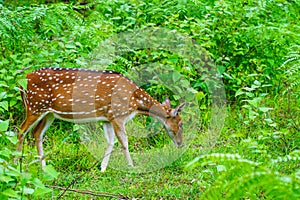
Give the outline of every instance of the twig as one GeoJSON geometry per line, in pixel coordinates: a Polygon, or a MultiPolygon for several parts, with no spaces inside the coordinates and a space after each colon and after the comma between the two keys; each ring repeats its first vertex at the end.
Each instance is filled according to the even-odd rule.
{"type": "MultiPolygon", "coordinates": [[[[83,177],[86,173],[85,171],[84,173],[83,173],[77,177],[72,180],[71,182],[65,189],[57,198],[58,199],[59,199],[67,192],[65,191],[71,190],[73,189],[70,189],[72,185],[74,185],[77,181],[79,179],[83,177]]],[[[90,170],[99,164],[100,160],[97,160],[92,166],[87,169],[88,172],[90,170]]]]}
{"type": "MultiPolygon", "coordinates": [[[[83,172],[83,173],[78,176],[79,177],[74,178],[71,182],[65,189],[57,198],[58,199],[60,199],[66,192],[67,191],[71,188],[71,186],[75,184],[77,181],[78,180],[84,176],[85,174],[86,176],[86,172],[83,172]]],[[[101,159],[98,159],[98,161],[97,159],[95,163],[94,161],[94,164],[85,171],[90,171],[91,169],[95,167],[100,163],[101,159]]],[[[102,159],[107,156],[109,156],[109,154],[105,154],[102,158],[102,159]]]]}
{"type": "Polygon", "coordinates": [[[50,186],[46,185],[46,187],[54,189],[62,190],[66,191],[70,191],[82,194],[92,195],[93,196],[97,196],[113,198],[121,200],[126,200],[130,199],[130,198],[120,194],[118,195],[116,195],[108,193],[97,193],[93,191],[89,190],[83,190],[67,188],[58,186],[50,186]]]}
{"type": "Polygon", "coordinates": [[[34,66],[30,66],[23,68],[24,69],[16,70],[16,73],[22,73],[27,70],[33,67],[34,66]]]}
{"type": "MultiPolygon", "coordinates": [[[[57,189],[63,190],[63,192],[59,194],[60,195],[56,198],[59,199],[68,191],[71,191],[80,193],[84,194],[88,194],[96,196],[104,196],[113,198],[122,199],[129,199],[129,198],[122,195],[116,196],[111,194],[105,193],[99,193],[101,194],[94,193],[91,191],[87,191],[75,189],[71,189],[72,185],[74,185],[77,181],[78,180],[83,177],[86,173],[86,172],[81,173],[78,177],[74,178],[71,182],[67,187],[52,186],[48,186],[46,187],[57,189]]],[[[87,169],[87,171],[91,171],[90,170],[98,165],[100,161],[100,159],[97,159],[92,166],[87,169]]],[[[22,156],[20,159],[20,171],[22,174],[22,159],[24,151],[24,146],[22,146],[22,156]]],[[[103,158],[109,155],[105,155],[101,158],[103,158]]]]}

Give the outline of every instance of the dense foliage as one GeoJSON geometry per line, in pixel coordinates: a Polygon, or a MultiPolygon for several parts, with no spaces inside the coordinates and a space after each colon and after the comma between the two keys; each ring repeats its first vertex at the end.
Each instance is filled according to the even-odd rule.
{"type": "MultiPolygon", "coordinates": [[[[80,138],[71,124],[56,122],[47,134],[46,151],[51,151],[51,163],[55,168],[50,165],[41,173],[38,163],[31,163],[33,147],[26,145],[23,170],[12,161],[21,154],[15,151],[18,127],[24,118],[20,90],[26,87],[25,74],[35,69],[46,67],[85,67],[88,56],[103,41],[118,33],[134,31],[148,27],[163,27],[187,35],[204,49],[210,58],[206,65],[213,61],[218,76],[222,78],[226,92],[228,116],[216,146],[204,154],[197,138],[183,156],[170,166],[155,172],[139,175],[111,170],[102,175],[96,167],[77,183],[77,188],[111,193],[140,198],[184,199],[188,198],[219,199],[300,199],[300,125],[299,121],[300,53],[300,0],[250,1],[239,0],[234,2],[226,0],[212,1],[188,1],[178,0],[154,1],[122,0],[104,1],[36,1],[33,5],[25,1],[0,2],[0,173],[0,199],[40,198],[42,195],[55,196],[59,193],[44,185],[58,185],[65,187],[82,171],[89,169],[94,158],[80,144],[80,138]]],[[[108,68],[124,73],[138,69],[145,63],[156,62],[167,66],[181,74],[188,82],[195,93],[199,105],[202,126],[199,130],[199,134],[208,130],[211,100],[204,80],[203,71],[197,71],[196,62],[188,61],[172,52],[145,48],[147,49],[130,49],[122,55],[116,56],[108,68]]],[[[164,85],[153,84],[144,86],[148,92],[160,101],[168,95],[175,106],[180,100],[180,96],[172,94],[164,85]]],[[[86,198],[78,194],[67,193],[69,198],[86,198]]],[[[159,136],[156,140],[164,139],[159,136]]]]}

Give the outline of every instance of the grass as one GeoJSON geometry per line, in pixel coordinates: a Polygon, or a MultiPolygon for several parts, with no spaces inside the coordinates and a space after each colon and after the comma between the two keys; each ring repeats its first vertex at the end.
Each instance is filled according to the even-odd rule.
{"type": "MultiPolygon", "coordinates": [[[[25,6],[16,2],[1,8],[3,23],[0,22],[2,51],[0,82],[0,130],[6,130],[0,133],[0,199],[35,199],[56,199],[61,192],[57,188],[47,192],[41,183],[58,187],[68,187],[75,180],[71,187],[94,192],[143,199],[300,199],[300,173],[299,88],[299,24],[297,20],[299,5],[296,1],[269,1],[265,2],[225,1],[167,1],[163,4],[159,1],[134,1],[93,2],[90,6],[80,8],[71,4],[56,4],[25,6]],[[86,67],[83,61],[96,46],[112,36],[125,31],[134,32],[142,27],[156,27],[158,26],[176,30],[180,33],[189,35],[195,44],[200,44],[216,62],[217,71],[222,74],[228,102],[232,103],[228,108],[228,114],[220,136],[211,128],[209,105],[210,93],[204,85],[206,70],[196,70],[199,62],[210,68],[210,59],[196,56],[187,60],[174,53],[158,49],[131,49],[126,53],[114,56],[110,68],[123,72],[141,68],[150,72],[163,66],[173,67],[190,82],[192,87],[198,91],[196,100],[201,101],[201,119],[194,117],[195,109],[188,110],[190,114],[185,120],[185,136],[195,132],[195,136],[189,147],[178,159],[148,173],[126,172],[117,168],[127,168],[117,142],[114,153],[120,152],[121,161],[117,162],[112,159],[106,172],[100,173],[100,166],[93,166],[97,159],[102,157],[103,149],[96,149],[97,157],[93,156],[81,139],[88,139],[79,132],[78,127],[66,122],[56,121],[46,134],[44,144],[48,166],[53,166],[59,173],[58,178],[51,168],[52,178],[41,170],[35,147],[24,144],[23,173],[19,173],[18,167],[12,162],[16,154],[14,145],[17,141],[14,128],[24,111],[17,86],[22,83],[19,79],[27,72],[44,67],[86,67]],[[214,145],[202,139],[207,137],[217,138],[214,145]],[[192,119],[200,124],[194,123],[187,124],[192,119]],[[290,95],[292,100],[288,101],[290,95]]],[[[147,119],[138,126],[148,128],[144,133],[146,137],[130,137],[130,151],[134,153],[158,148],[163,152],[163,145],[170,144],[170,139],[161,132],[160,127],[147,127],[147,119]],[[150,137],[148,129],[158,134],[150,137]]],[[[96,196],[68,191],[63,195],[63,199],[96,199],[96,196]]],[[[158,86],[149,89],[161,100],[166,91],[166,87],[158,86]]],[[[159,163],[151,162],[154,167],[162,163],[159,152],[156,156],[159,163]]],[[[180,96],[185,96],[185,89],[190,89],[183,85],[183,92],[178,92],[180,96]]],[[[217,116],[213,121],[215,126],[220,126],[217,116]]],[[[98,124],[94,129],[101,129],[98,124]]],[[[177,80],[175,73],[171,76],[177,80]]],[[[128,127],[134,130],[136,126],[128,127]]]]}
{"type": "MultiPolygon", "coordinates": [[[[106,173],[100,173],[100,164],[92,167],[97,160],[87,148],[85,144],[81,143],[77,134],[69,123],[56,120],[48,131],[44,142],[47,164],[53,165],[60,174],[56,180],[45,182],[45,184],[51,186],[68,187],[72,181],[76,179],[71,188],[123,197],[143,199],[230,199],[234,198],[263,199],[267,198],[276,199],[297,199],[299,195],[300,176],[299,151],[300,142],[299,133],[290,123],[283,124],[282,121],[292,121],[288,118],[281,118],[286,111],[281,104],[275,104],[274,110],[271,114],[273,120],[282,124],[276,127],[270,127],[263,123],[256,122],[251,125],[244,125],[243,120],[244,109],[228,107],[228,113],[221,134],[214,147],[204,150],[201,144],[201,131],[193,140],[189,147],[178,159],[162,168],[147,173],[127,172],[118,169],[127,167],[125,162],[115,162],[111,159],[106,173]]],[[[39,163],[27,164],[36,159],[36,152],[31,145],[25,145],[25,151],[27,155],[25,159],[25,170],[35,172],[37,176],[43,176],[39,163]]],[[[63,199],[94,199],[93,195],[68,191],[64,194],[63,199]]],[[[135,145],[140,144],[143,137],[136,140],[130,138],[131,151],[139,151],[143,150],[135,145]]],[[[44,198],[49,199],[58,196],[62,191],[54,188],[53,193],[48,193],[44,198]]],[[[122,152],[117,143],[114,152],[122,152]]],[[[160,137],[166,142],[164,136],[160,136],[154,139],[158,141],[160,137]]],[[[297,112],[298,108],[293,106],[291,111],[297,112]]],[[[295,121],[299,120],[299,116],[295,116],[295,121]]],[[[207,130],[203,129],[203,134],[207,130]]]]}
{"type": "MultiPolygon", "coordinates": [[[[199,183],[197,175],[183,169],[184,165],[191,159],[190,155],[187,151],[183,156],[183,157],[166,167],[153,172],[145,173],[128,173],[110,168],[109,167],[105,173],[100,172],[99,166],[93,168],[88,171],[80,171],[72,166],[66,169],[60,177],[60,181],[56,182],[55,185],[67,186],[76,175],[74,177],[74,171],[78,172],[77,176],[82,173],[86,174],[74,184],[73,188],[79,188],[82,190],[91,190],[99,192],[104,192],[117,195],[120,194],[123,196],[139,198],[152,199],[162,198],[177,199],[191,196],[200,195],[201,189],[195,181],[199,183]]],[[[86,198],[81,195],[75,193],[67,192],[66,199],[86,198]]],[[[88,164],[92,165],[93,161],[88,164]]]]}

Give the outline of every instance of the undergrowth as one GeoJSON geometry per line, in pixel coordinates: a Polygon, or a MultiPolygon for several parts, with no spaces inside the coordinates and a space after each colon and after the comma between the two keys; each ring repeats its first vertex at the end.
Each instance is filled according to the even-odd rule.
{"type": "MultiPolygon", "coordinates": [[[[110,198],[167,199],[300,199],[300,158],[299,61],[299,13],[300,6],[299,1],[241,1],[231,2],[226,0],[212,1],[139,1],[135,0],[123,1],[37,1],[33,4],[29,1],[0,2],[0,199],[52,199],[61,196],[67,199],[81,199],[103,197],[110,198]],[[100,157],[90,152],[78,127],[66,122],[56,121],[46,134],[44,143],[48,167],[42,172],[30,134],[26,139],[22,153],[16,151],[18,128],[25,116],[19,91],[26,88],[25,74],[35,69],[46,67],[87,67],[90,54],[100,44],[113,35],[140,30],[146,27],[163,27],[187,36],[195,43],[200,44],[206,54],[204,58],[196,57],[194,61],[188,60],[176,53],[159,49],[129,49],[123,54],[114,55],[108,68],[122,73],[135,72],[139,69],[153,73],[162,66],[173,73],[169,74],[173,82],[183,87],[178,95],[172,93],[171,89],[160,83],[155,78],[163,79],[169,76],[159,74],[148,79],[153,82],[142,87],[160,101],[169,96],[173,106],[178,105],[188,90],[193,93],[199,105],[199,127],[195,127],[196,134],[186,150],[178,159],[164,167],[148,173],[129,173],[109,167],[106,173],[101,173],[97,162],[100,157]],[[215,67],[214,76],[223,80],[224,85],[216,85],[226,88],[227,116],[220,135],[209,148],[203,144],[202,137],[214,132],[210,129],[212,100],[206,82],[205,70],[215,67]],[[197,66],[199,59],[205,67],[200,70],[197,66]],[[182,76],[184,81],[177,79],[182,76]]],[[[149,118],[135,118],[132,127],[147,128],[158,134],[143,138],[130,137],[130,151],[137,152],[163,146],[169,142],[160,126],[150,126],[149,118]]],[[[192,127],[188,120],[184,124],[186,130],[192,127]]],[[[103,130],[96,126],[97,131],[101,134],[103,130]]],[[[116,151],[122,151],[116,143],[116,151]]],[[[188,110],[192,115],[194,110],[188,110]]]]}

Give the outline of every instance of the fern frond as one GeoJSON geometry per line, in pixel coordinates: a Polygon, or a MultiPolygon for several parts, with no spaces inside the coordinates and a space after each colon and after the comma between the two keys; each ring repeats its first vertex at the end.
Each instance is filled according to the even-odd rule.
{"type": "MultiPolygon", "coordinates": [[[[286,82],[287,86],[283,92],[284,95],[290,91],[296,90],[297,87],[300,86],[300,79],[299,81],[300,73],[300,46],[297,45],[292,48],[294,49],[298,49],[295,51],[296,50],[291,51],[287,57],[287,60],[281,65],[280,69],[284,70],[284,73],[286,77],[286,82]]],[[[294,91],[297,93],[296,95],[300,92],[294,91]]]]}
{"type": "Polygon", "coordinates": [[[232,162],[243,163],[255,166],[257,166],[260,164],[250,160],[244,159],[239,155],[237,154],[229,154],[217,153],[213,153],[211,154],[202,155],[198,157],[197,157],[185,166],[187,167],[185,168],[191,168],[195,167],[200,160],[202,161],[201,163],[213,162],[231,161],[232,162]]]}
{"type": "Polygon", "coordinates": [[[285,61],[284,62],[280,67],[281,68],[285,68],[287,64],[288,64],[296,60],[299,60],[300,56],[300,55],[292,55],[294,56],[290,56],[286,57],[289,58],[285,61]]]}
{"type": "Polygon", "coordinates": [[[275,164],[287,162],[292,161],[300,161],[300,157],[298,156],[292,156],[288,155],[284,157],[279,157],[275,159],[272,159],[271,161],[273,165],[275,164]]]}
{"type": "MultiPolygon", "coordinates": [[[[299,186],[299,180],[293,178],[293,176],[283,175],[264,166],[250,160],[244,159],[239,154],[225,154],[215,153],[213,154],[203,155],[194,160],[192,166],[196,163],[205,163],[226,162],[226,170],[220,171],[220,174],[212,186],[201,195],[201,199],[259,199],[263,198],[270,199],[284,199],[299,196],[300,194],[296,191],[299,186]]],[[[295,156],[287,156],[282,158],[280,156],[278,159],[272,160],[272,165],[280,162],[299,161],[299,157],[295,156]]]]}

